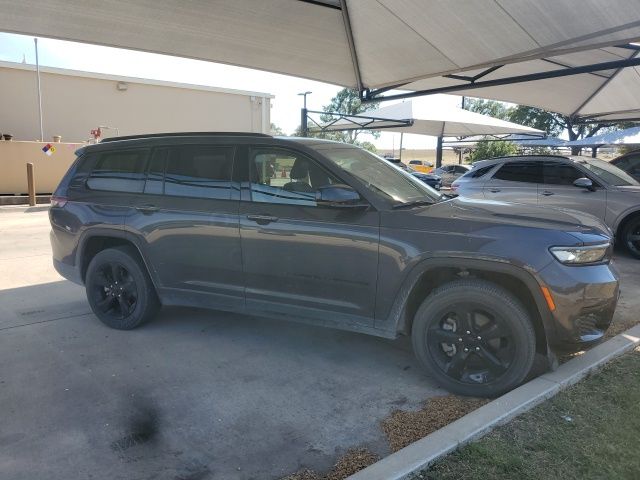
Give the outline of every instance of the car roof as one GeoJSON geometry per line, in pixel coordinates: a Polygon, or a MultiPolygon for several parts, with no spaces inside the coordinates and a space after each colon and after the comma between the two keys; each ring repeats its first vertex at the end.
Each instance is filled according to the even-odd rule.
{"type": "Polygon", "coordinates": [[[540,161],[555,161],[562,162],[583,160],[590,158],[583,156],[559,155],[514,155],[510,156],[496,157],[491,159],[481,160],[473,163],[473,169],[486,166],[495,165],[500,163],[513,162],[540,161]]]}

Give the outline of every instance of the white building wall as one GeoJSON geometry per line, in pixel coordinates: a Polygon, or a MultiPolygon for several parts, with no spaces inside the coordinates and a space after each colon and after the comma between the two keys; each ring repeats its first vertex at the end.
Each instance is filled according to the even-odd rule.
{"type": "MultiPolygon", "coordinates": [[[[51,140],[52,136],[60,134],[65,142],[79,142],[89,139],[91,129],[101,126],[117,127],[120,135],[182,131],[237,131],[270,133],[270,94],[248,92],[166,82],[145,80],[50,68],[41,68],[41,78],[44,136],[45,140],[51,140]]],[[[16,140],[36,140],[40,137],[35,66],[0,61],[0,133],[11,133],[16,140]]],[[[116,131],[106,130],[104,137],[116,135],[116,131]]]]}

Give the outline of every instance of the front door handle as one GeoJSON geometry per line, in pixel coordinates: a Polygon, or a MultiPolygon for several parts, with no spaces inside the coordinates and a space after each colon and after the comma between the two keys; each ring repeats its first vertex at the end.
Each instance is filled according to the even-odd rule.
{"type": "Polygon", "coordinates": [[[501,191],[501,189],[497,188],[493,187],[495,188],[490,188],[489,191],[493,193],[497,193],[501,191]]]}
{"type": "Polygon", "coordinates": [[[546,190],[542,192],[542,195],[545,196],[549,196],[554,195],[554,192],[546,190]]]}
{"type": "Polygon", "coordinates": [[[274,222],[278,221],[278,217],[267,215],[260,215],[250,214],[245,217],[249,220],[254,221],[259,224],[261,225],[265,225],[274,222]]]}
{"type": "Polygon", "coordinates": [[[158,211],[160,209],[156,206],[151,204],[144,204],[146,205],[141,205],[134,207],[143,214],[147,215],[158,211]]]}

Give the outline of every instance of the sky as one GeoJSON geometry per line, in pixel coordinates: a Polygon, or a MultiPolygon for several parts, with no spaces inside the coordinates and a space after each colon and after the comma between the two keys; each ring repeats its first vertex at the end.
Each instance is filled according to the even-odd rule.
{"type": "MultiPolygon", "coordinates": [[[[312,92],[307,98],[307,107],[311,110],[321,110],[342,87],[300,78],[227,65],[156,54],[42,38],[38,38],[39,65],[109,74],[186,83],[269,93],[276,96],[272,100],[271,121],[290,135],[300,123],[300,110],[302,106],[302,98],[298,93],[308,91],[312,92]]],[[[33,37],[0,32],[0,60],[35,64],[35,53],[33,37]]],[[[435,95],[425,98],[412,99],[415,102],[422,102],[435,109],[460,106],[461,97],[449,95],[435,95]]],[[[400,133],[383,132],[378,139],[361,137],[372,142],[380,149],[399,149],[400,133]]],[[[405,134],[403,144],[404,148],[435,148],[436,138],[426,136],[405,134]]]]}

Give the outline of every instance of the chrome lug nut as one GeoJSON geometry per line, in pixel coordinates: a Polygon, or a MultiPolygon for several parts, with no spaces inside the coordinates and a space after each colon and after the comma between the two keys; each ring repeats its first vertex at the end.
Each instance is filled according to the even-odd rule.
{"type": "Polygon", "coordinates": [[[476,351],[480,351],[480,347],[476,347],[475,349],[476,351]]]}

